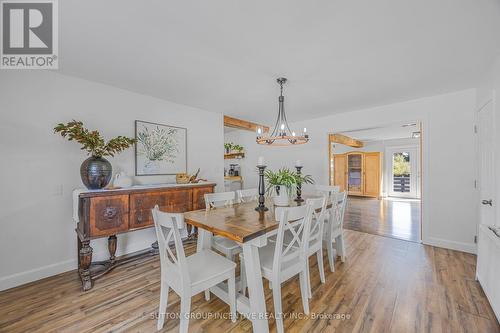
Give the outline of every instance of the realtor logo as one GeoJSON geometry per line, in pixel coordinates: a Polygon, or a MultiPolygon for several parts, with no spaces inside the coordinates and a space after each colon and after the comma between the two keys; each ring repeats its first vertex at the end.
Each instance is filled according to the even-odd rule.
{"type": "Polygon", "coordinates": [[[28,1],[0,0],[1,38],[0,69],[57,69],[58,67],[57,0],[34,0],[28,1]]]}

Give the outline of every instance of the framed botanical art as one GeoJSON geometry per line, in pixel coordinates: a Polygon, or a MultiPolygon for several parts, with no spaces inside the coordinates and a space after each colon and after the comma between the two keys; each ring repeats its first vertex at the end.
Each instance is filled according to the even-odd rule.
{"type": "Polygon", "coordinates": [[[155,175],[168,175],[187,172],[187,129],[178,127],[136,120],[135,122],[136,152],[136,176],[155,175]]]}

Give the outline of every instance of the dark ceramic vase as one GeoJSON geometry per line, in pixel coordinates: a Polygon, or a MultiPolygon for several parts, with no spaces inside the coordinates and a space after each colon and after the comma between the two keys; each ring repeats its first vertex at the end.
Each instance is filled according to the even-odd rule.
{"type": "Polygon", "coordinates": [[[92,156],[85,160],[82,164],[80,168],[80,173],[82,181],[88,189],[101,189],[107,186],[111,179],[112,175],[112,167],[110,162],[105,159],[101,157],[96,157],[92,156]]]}

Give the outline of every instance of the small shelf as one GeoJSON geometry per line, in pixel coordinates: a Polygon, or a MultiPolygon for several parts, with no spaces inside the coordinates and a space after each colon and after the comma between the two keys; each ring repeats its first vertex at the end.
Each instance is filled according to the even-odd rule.
{"type": "Polygon", "coordinates": [[[242,181],[242,180],[241,176],[224,176],[224,179],[230,181],[242,181]]]}
{"type": "Polygon", "coordinates": [[[239,153],[234,153],[224,154],[224,159],[240,159],[245,157],[245,153],[241,152],[239,153]]]}

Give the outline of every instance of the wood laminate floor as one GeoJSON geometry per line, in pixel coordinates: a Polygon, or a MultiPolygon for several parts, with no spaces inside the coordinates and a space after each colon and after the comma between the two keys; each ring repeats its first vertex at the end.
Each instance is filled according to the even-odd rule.
{"type": "Polygon", "coordinates": [[[344,223],[344,227],[348,229],[384,236],[392,237],[415,242],[420,242],[420,221],[421,217],[420,212],[421,208],[419,200],[397,199],[398,198],[380,199],[368,198],[349,196],[346,208],[344,223]]]}
{"type": "MultiPolygon", "coordinates": [[[[325,285],[320,283],[315,259],[311,261],[311,272],[313,297],[310,302],[311,316],[303,316],[298,279],[292,279],[283,285],[283,311],[296,316],[285,318],[285,331],[290,332],[448,332],[452,333],[469,332],[500,332],[500,327],[480,286],[474,279],[476,257],[473,255],[370,234],[346,230],[347,257],[346,263],[336,262],[336,270],[333,274],[327,268],[325,285]]],[[[83,293],[76,271],[65,273],[0,293],[0,332],[155,332],[155,316],[159,300],[160,277],[159,258],[155,256],[119,267],[98,281],[92,291],[83,293]]],[[[191,319],[190,332],[251,332],[251,322],[240,318],[236,323],[223,319],[191,319]]],[[[213,296],[208,303],[201,294],[192,298],[192,311],[198,317],[227,313],[228,306],[213,296]]],[[[180,304],[179,297],[170,291],[168,313],[178,313],[180,304]]],[[[178,332],[178,319],[167,320],[164,331],[178,332]]],[[[268,312],[273,312],[272,294],[265,283],[268,312]]],[[[188,245],[187,253],[194,252],[194,245],[188,245]]],[[[274,320],[270,320],[271,331],[275,331],[274,320]]],[[[325,252],[325,268],[328,266],[325,252]]]]}

